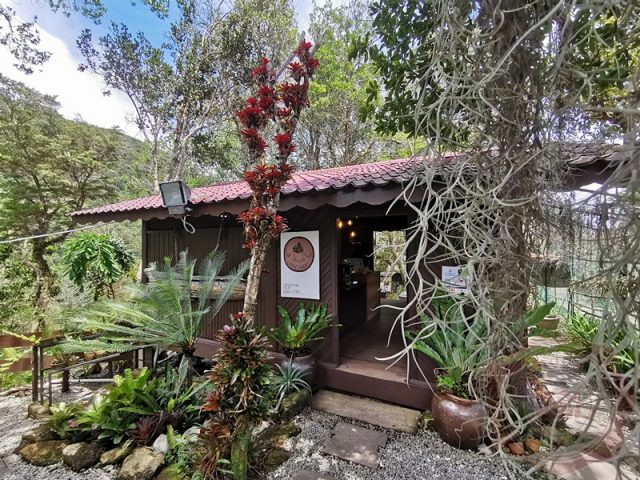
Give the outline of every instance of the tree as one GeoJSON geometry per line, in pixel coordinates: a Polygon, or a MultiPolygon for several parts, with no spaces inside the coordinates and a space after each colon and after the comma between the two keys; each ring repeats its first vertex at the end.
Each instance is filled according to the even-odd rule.
{"type": "Polygon", "coordinates": [[[63,260],[65,271],[69,278],[82,292],[87,282],[93,291],[93,297],[96,301],[102,296],[108,296],[115,299],[114,284],[122,278],[133,266],[134,258],[121,241],[106,234],[99,234],[92,232],[84,232],[74,236],[65,242],[63,260]]]}
{"type": "Polygon", "coordinates": [[[244,225],[245,245],[251,252],[250,263],[243,309],[244,318],[249,322],[253,322],[256,311],[260,279],[267,252],[273,238],[277,238],[286,227],[285,220],[277,214],[282,188],[291,177],[293,167],[287,162],[295,149],[293,138],[303,109],[308,105],[308,91],[310,80],[319,66],[318,60],[314,57],[311,43],[302,39],[293,55],[276,71],[265,56],[257,67],[253,69],[252,74],[257,87],[257,95],[248,98],[245,107],[237,113],[238,122],[242,125],[241,138],[246,147],[249,168],[245,171],[244,178],[252,190],[250,208],[239,215],[239,219],[244,225]],[[273,138],[273,163],[270,162],[267,150],[268,144],[263,135],[269,125],[277,131],[273,138]],[[278,78],[286,72],[287,79],[278,83],[278,78]]]}
{"type": "Polygon", "coordinates": [[[371,20],[366,3],[359,1],[346,6],[334,7],[329,4],[322,6],[315,4],[311,19],[310,31],[313,37],[321,41],[315,55],[323,66],[316,76],[309,90],[309,97],[312,108],[303,112],[301,125],[296,134],[297,153],[295,160],[296,166],[302,170],[323,168],[369,162],[394,156],[399,145],[403,143],[400,139],[376,133],[373,119],[364,117],[369,108],[367,86],[377,79],[371,63],[349,57],[351,39],[370,31],[371,20]]]}
{"type": "MultiPolygon", "coordinates": [[[[430,159],[407,186],[407,192],[419,186],[426,192],[420,206],[413,205],[417,220],[408,233],[406,250],[415,295],[401,316],[400,328],[411,325],[422,312],[427,312],[444,285],[437,269],[421,260],[426,257],[437,258],[439,262],[467,265],[469,288],[456,302],[487,322],[483,348],[488,346],[492,357],[474,373],[478,381],[477,398],[485,400],[488,436],[499,444],[506,434],[519,434],[541,417],[527,405],[525,365],[520,354],[527,351],[526,331],[520,320],[526,308],[536,256],[544,252],[544,241],[538,233],[550,228],[551,220],[541,207],[552,191],[566,188],[567,159],[575,160],[573,152],[558,147],[557,140],[590,140],[597,130],[592,113],[607,111],[628,115],[632,141],[608,181],[637,192],[637,147],[639,110],[638,66],[630,66],[625,50],[637,46],[639,8],[637,2],[623,1],[612,5],[599,2],[495,1],[474,2],[404,0],[372,3],[374,34],[356,42],[360,52],[374,63],[383,81],[370,93],[383,95],[383,103],[373,112],[380,129],[424,137],[430,159]],[[618,93],[601,102],[599,87],[614,88],[618,93]],[[439,154],[454,149],[461,155],[453,159],[439,154]]],[[[607,220],[601,223],[601,255],[611,266],[601,273],[609,281],[638,254],[638,218],[628,203],[616,201],[615,236],[607,220]]],[[[630,322],[630,303],[610,298],[615,307],[604,315],[603,328],[621,329],[630,322]]],[[[607,368],[599,365],[597,374],[591,369],[592,380],[607,368]]],[[[399,356],[412,350],[410,344],[399,356]]]]}
{"type": "Polygon", "coordinates": [[[31,239],[31,261],[37,276],[33,303],[42,308],[54,291],[54,277],[46,257],[51,247],[63,241],[68,234],[49,235],[69,228],[72,224],[69,213],[82,208],[89,202],[108,198],[112,187],[107,175],[118,159],[118,136],[112,131],[96,128],[83,123],[66,120],[56,112],[57,105],[53,97],[41,94],[5,77],[0,75],[0,216],[0,227],[7,237],[47,235],[31,239]]]}
{"type": "Polygon", "coordinates": [[[103,76],[108,88],[122,91],[129,97],[136,111],[136,124],[149,144],[152,176],[156,188],[159,181],[180,178],[191,164],[191,155],[194,145],[201,148],[207,145],[208,139],[232,115],[249,85],[251,67],[260,56],[269,53],[278,55],[291,39],[293,16],[289,1],[239,0],[231,6],[213,1],[201,2],[186,0],[178,3],[178,18],[171,22],[167,40],[160,46],[153,46],[142,32],[132,34],[126,25],[112,23],[108,33],[94,42],[90,30],[85,30],[77,41],[86,62],[81,68],[96,72],[103,76]]]}

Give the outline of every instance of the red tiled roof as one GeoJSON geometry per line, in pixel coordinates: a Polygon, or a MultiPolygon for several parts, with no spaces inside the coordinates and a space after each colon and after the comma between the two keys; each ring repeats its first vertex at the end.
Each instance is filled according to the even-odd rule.
{"type": "MultiPolygon", "coordinates": [[[[416,168],[422,164],[422,159],[397,159],[365,164],[324,169],[294,173],[292,179],[284,186],[283,195],[313,191],[322,191],[330,189],[340,190],[349,187],[362,188],[369,185],[382,186],[391,183],[402,183],[407,181],[415,175],[416,168]]],[[[204,187],[194,188],[191,194],[191,203],[195,205],[221,202],[249,198],[252,193],[245,181],[236,181],[216,184],[204,187]]],[[[73,216],[91,215],[107,213],[124,212],[162,208],[163,204],[160,194],[87,209],[72,213],[73,216]]]]}

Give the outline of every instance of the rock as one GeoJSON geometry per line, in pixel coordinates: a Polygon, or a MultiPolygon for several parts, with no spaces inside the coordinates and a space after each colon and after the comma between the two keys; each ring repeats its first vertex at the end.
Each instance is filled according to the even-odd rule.
{"type": "Polygon", "coordinates": [[[63,460],[65,464],[75,471],[79,471],[94,465],[99,461],[101,456],[104,451],[103,447],[96,443],[88,443],[83,442],[71,444],[64,448],[63,453],[63,460]]]}
{"type": "Polygon", "coordinates": [[[550,425],[545,425],[542,431],[542,435],[550,442],[548,443],[557,446],[568,446],[574,443],[574,436],[568,429],[558,426],[554,427],[550,425]]]}
{"type": "Polygon", "coordinates": [[[283,448],[274,448],[267,453],[267,455],[262,458],[261,469],[263,473],[269,473],[275,470],[283,463],[287,461],[290,457],[291,453],[283,448]]]}
{"type": "Polygon", "coordinates": [[[311,392],[305,389],[302,389],[288,394],[282,401],[279,411],[279,416],[284,422],[291,419],[300,413],[310,404],[311,398],[311,392]]]}
{"type": "Polygon", "coordinates": [[[152,446],[153,450],[159,453],[165,454],[167,453],[169,449],[167,435],[165,434],[161,434],[155,441],[152,446]]]}
{"type": "Polygon", "coordinates": [[[133,442],[129,440],[122,445],[111,450],[107,451],[100,456],[100,464],[105,465],[119,463],[125,459],[126,457],[130,455],[134,448],[133,442]]]}
{"type": "Polygon", "coordinates": [[[188,442],[193,442],[198,441],[200,432],[200,427],[196,426],[192,426],[183,433],[183,438],[188,442]]]}
{"type": "Polygon", "coordinates": [[[150,480],[154,475],[164,460],[164,455],[159,453],[148,447],[140,447],[135,449],[124,461],[117,478],[120,480],[150,480]]]}
{"type": "Polygon", "coordinates": [[[287,439],[297,436],[301,432],[301,428],[292,422],[284,422],[286,423],[273,424],[258,434],[255,442],[258,446],[267,447],[281,447],[287,439]]]}
{"type": "Polygon", "coordinates": [[[26,446],[33,443],[46,441],[53,440],[57,439],[56,434],[51,430],[50,426],[46,423],[42,423],[37,425],[34,429],[22,436],[21,442],[17,450],[19,451],[26,446]]]}
{"type": "Polygon", "coordinates": [[[527,450],[528,451],[532,453],[536,453],[540,450],[541,444],[539,440],[531,438],[529,438],[525,440],[524,444],[527,450]]]}
{"type": "Polygon", "coordinates": [[[48,405],[44,405],[39,402],[33,402],[27,406],[28,417],[37,420],[46,418],[51,415],[50,407],[48,405]]]}
{"type": "Polygon", "coordinates": [[[507,446],[511,454],[520,456],[525,454],[524,446],[522,442],[514,442],[507,445],[507,446]]]}
{"type": "Polygon", "coordinates": [[[68,444],[68,442],[61,440],[51,440],[49,441],[38,442],[28,445],[21,450],[20,449],[20,454],[24,459],[27,462],[37,466],[46,466],[58,463],[63,460],[63,450],[68,444]]]}
{"type": "Polygon", "coordinates": [[[163,468],[160,472],[155,478],[155,480],[182,480],[185,478],[180,473],[176,465],[170,465],[163,468]]]}

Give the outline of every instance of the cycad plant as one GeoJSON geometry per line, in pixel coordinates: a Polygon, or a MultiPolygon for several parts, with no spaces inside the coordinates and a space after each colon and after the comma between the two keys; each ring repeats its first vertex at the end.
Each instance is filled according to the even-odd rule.
{"type": "Polygon", "coordinates": [[[210,301],[209,295],[216,281],[220,280],[219,274],[225,260],[225,253],[215,252],[203,261],[202,273],[197,298],[193,298],[192,283],[194,279],[196,260],[188,260],[187,251],[180,253],[177,264],[172,266],[169,259],[165,259],[164,266],[159,268],[153,265],[146,271],[152,282],[145,284],[134,284],[129,287],[129,298],[124,301],[106,301],[97,304],[78,320],[83,330],[96,330],[100,335],[98,339],[86,341],[69,339],[64,345],[66,349],[76,349],[81,346],[86,349],[103,350],[113,352],[130,350],[133,344],[149,345],[161,348],[179,348],[186,357],[193,357],[197,336],[205,316],[217,314],[237,287],[247,269],[246,262],[242,263],[230,274],[224,277],[224,285],[215,299],[210,301]]]}

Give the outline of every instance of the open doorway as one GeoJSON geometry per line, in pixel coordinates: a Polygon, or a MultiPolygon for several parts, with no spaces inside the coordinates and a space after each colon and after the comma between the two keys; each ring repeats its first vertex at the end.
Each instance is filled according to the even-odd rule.
{"type": "Polygon", "coordinates": [[[381,216],[361,218],[340,218],[337,225],[341,230],[341,238],[339,316],[342,326],[340,336],[340,369],[392,380],[403,380],[406,375],[406,358],[392,366],[393,361],[381,362],[377,358],[389,357],[402,349],[404,345],[399,328],[393,329],[393,335],[389,337],[394,322],[400,310],[406,306],[407,297],[406,286],[406,261],[401,256],[406,240],[407,216],[381,216]]]}

